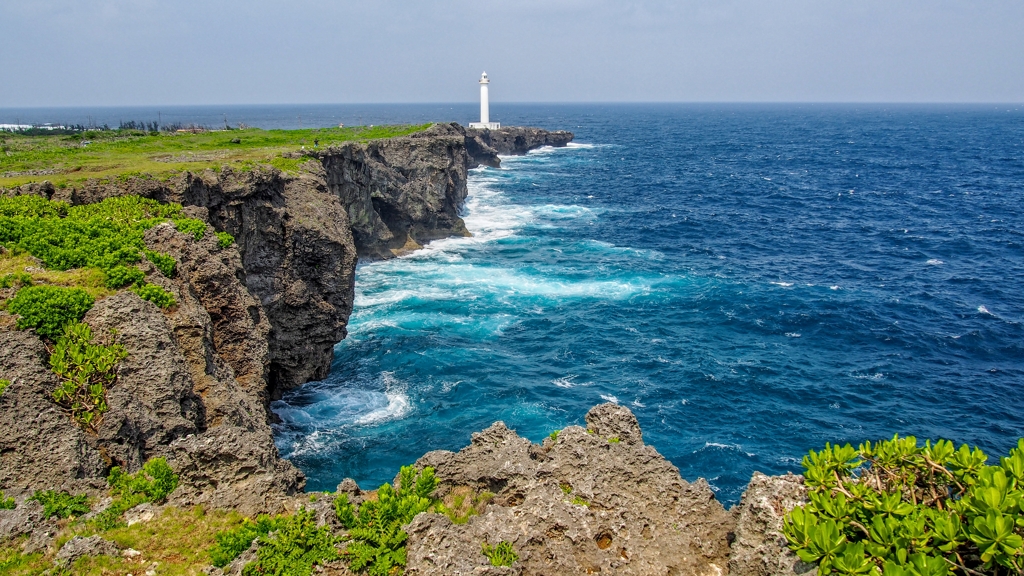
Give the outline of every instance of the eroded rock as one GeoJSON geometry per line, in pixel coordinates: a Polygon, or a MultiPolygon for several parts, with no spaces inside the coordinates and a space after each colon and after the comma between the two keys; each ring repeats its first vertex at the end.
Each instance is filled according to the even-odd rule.
{"type": "Polygon", "coordinates": [[[634,416],[625,408],[607,404],[593,408],[587,416],[588,430],[574,425],[562,430],[555,441],[548,439],[538,448],[499,423],[474,436],[470,445],[457,453],[435,451],[418,460],[417,466],[434,466],[441,483],[440,494],[458,485],[495,492],[493,503],[483,514],[462,525],[453,524],[445,517],[434,514],[419,515],[408,528],[408,574],[520,573],[525,574],[588,574],[601,571],[622,574],[721,574],[727,567],[729,550],[728,535],[733,529],[733,517],[724,510],[705,481],[684,482],[677,469],[653,448],[644,444],[634,416]],[[501,541],[510,541],[520,558],[512,568],[495,571],[481,551],[483,541],[495,545],[501,541]]]}
{"type": "Polygon", "coordinates": [[[97,535],[87,537],[75,536],[63,545],[55,557],[54,564],[59,567],[65,568],[69,567],[81,557],[102,555],[115,556],[119,555],[119,550],[115,544],[97,535]]]}
{"type": "Polygon", "coordinates": [[[755,472],[734,512],[738,518],[729,564],[730,574],[757,576],[786,576],[816,572],[816,567],[801,561],[788,547],[782,532],[784,516],[796,506],[807,502],[807,489],[800,475],[770,476],[755,472]]]}

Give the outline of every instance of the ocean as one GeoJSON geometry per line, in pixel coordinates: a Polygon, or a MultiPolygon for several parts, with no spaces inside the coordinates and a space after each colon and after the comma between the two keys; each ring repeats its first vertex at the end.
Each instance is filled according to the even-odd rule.
{"type": "MultiPolygon", "coordinates": [[[[462,448],[473,434],[499,419],[533,442],[582,419],[590,406],[615,401],[636,413],[646,439],[690,480],[705,477],[725,504],[735,504],[752,473],[801,472],[800,458],[812,447],[904,435],[955,440],[1003,454],[1024,434],[1024,106],[810,105],[491,105],[494,119],[508,125],[530,125],[576,132],[573,145],[502,159],[502,167],[472,170],[464,218],[474,237],[441,240],[400,259],[359,264],[349,337],[337,345],[330,377],[293,391],[272,406],[282,421],[275,426],[278,449],[308,475],[308,489],[329,490],[347,476],[373,488],[429,450],[462,448]]],[[[265,127],[474,120],[475,104],[205,108],[184,109],[177,121],[211,124],[218,118],[265,127]]],[[[107,118],[151,121],[142,110],[106,109],[107,118]]],[[[26,111],[0,110],[0,122],[26,122],[26,111]]],[[[54,117],[35,122],[76,122],[54,117]]]]}

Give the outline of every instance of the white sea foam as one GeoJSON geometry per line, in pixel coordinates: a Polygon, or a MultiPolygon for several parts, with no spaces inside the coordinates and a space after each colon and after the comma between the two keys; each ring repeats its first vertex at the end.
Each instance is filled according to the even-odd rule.
{"type": "Polygon", "coordinates": [[[355,420],[355,424],[360,425],[374,424],[402,418],[411,411],[411,403],[406,391],[406,385],[394,377],[393,372],[382,372],[381,377],[386,386],[385,393],[387,400],[387,405],[363,415],[355,420]]]}
{"type": "Polygon", "coordinates": [[[617,397],[613,395],[609,395],[601,394],[600,397],[601,398],[607,402],[610,402],[618,405],[619,401],[617,397]]]}
{"type": "Polygon", "coordinates": [[[994,314],[987,309],[985,305],[981,305],[976,309],[979,313],[988,315],[995,316],[994,314]]]}
{"type": "Polygon", "coordinates": [[[784,333],[786,337],[795,338],[800,338],[802,334],[793,332],[784,333]]]}
{"type": "Polygon", "coordinates": [[[789,287],[793,286],[793,283],[787,282],[783,282],[779,281],[781,282],[770,282],[770,284],[777,285],[783,287],[789,287]]]}
{"type": "Polygon", "coordinates": [[[927,266],[928,265],[941,265],[945,263],[941,260],[932,258],[926,261],[927,266]]]}
{"type": "Polygon", "coordinates": [[[577,385],[573,380],[578,376],[573,374],[570,374],[553,380],[552,379],[551,383],[558,387],[563,388],[571,388],[577,385]]]}

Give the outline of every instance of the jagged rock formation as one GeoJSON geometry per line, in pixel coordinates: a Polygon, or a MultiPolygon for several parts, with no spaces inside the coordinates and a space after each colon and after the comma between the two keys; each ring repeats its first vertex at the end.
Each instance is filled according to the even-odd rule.
{"type": "Polygon", "coordinates": [[[495,492],[495,505],[463,526],[452,524],[446,517],[434,514],[420,515],[410,527],[408,574],[472,574],[489,563],[480,552],[482,542],[511,541],[520,558],[511,574],[588,574],[598,572],[625,574],[721,574],[728,565],[729,538],[734,522],[703,479],[692,484],[681,479],[677,468],[644,443],[636,419],[628,409],[609,403],[593,408],[586,416],[587,428],[571,426],[561,431],[556,440],[546,439],[543,445],[533,445],[499,423],[474,436],[471,445],[458,453],[430,452],[418,461],[417,466],[434,466],[442,482],[441,491],[460,485],[495,492]]]}

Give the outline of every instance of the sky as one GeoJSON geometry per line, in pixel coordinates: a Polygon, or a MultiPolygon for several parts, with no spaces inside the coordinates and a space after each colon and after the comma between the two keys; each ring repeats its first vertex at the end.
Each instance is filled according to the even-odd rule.
{"type": "Polygon", "coordinates": [[[477,99],[480,72],[488,71],[492,102],[1024,102],[1024,0],[315,0],[0,0],[0,108],[40,106],[122,106],[141,105],[442,102],[468,102],[477,99]]]}

